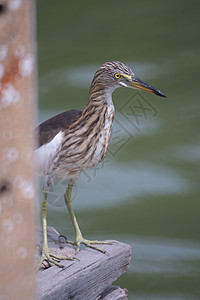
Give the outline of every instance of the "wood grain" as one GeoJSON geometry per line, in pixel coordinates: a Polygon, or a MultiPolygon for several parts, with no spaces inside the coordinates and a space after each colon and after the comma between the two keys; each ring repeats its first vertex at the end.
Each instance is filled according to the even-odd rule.
{"type": "MultiPolygon", "coordinates": [[[[42,300],[66,299],[83,300],[104,299],[108,300],[113,299],[128,299],[125,291],[119,288],[111,289],[109,293],[105,293],[106,289],[111,288],[112,283],[117,280],[120,276],[126,272],[130,262],[132,253],[131,248],[129,245],[116,241],[111,241],[113,245],[101,245],[102,248],[106,250],[107,254],[103,254],[95,250],[89,248],[85,248],[76,255],[77,260],[71,261],[62,261],[62,263],[65,267],[64,271],[55,266],[53,266],[45,270],[40,271],[37,276],[38,290],[39,288],[38,297],[42,300]]],[[[48,239],[50,248],[56,253],[64,255],[73,255],[74,251],[73,247],[71,245],[64,243],[58,243],[58,234],[53,227],[48,227],[48,239]]]]}

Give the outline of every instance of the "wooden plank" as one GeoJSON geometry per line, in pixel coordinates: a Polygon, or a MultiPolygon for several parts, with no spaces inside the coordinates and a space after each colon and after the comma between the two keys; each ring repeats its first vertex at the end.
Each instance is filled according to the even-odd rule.
{"type": "MultiPolygon", "coordinates": [[[[103,254],[95,250],[88,248],[84,248],[75,256],[80,260],[68,261],[61,261],[65,268],[66,269],[62,270],[55,266],[53,266],[48,269],[40,271],[37,276],[39,291],[38,297],[43,300],[66,299],[64,300],[71,299],[77,300],[86,299],[103,299],[105,298],[100,298],[102,293],[116,280],[124,273],[125,273],[130,263],[132,251],[129,245],[116,241],[111,241],[113,245],[101,245],[102,248],[106,250],[107,254],[103,254]]],[[[74,255],[74,249],[71,245],[64,243],[58,243],[58,234],[53,227],[48,227],[48,239],[50,248],[57,254],[62,255],[74,255]]],[[[42,239],[41,232],[40,233],[40,244],[42,239]]],[[[115,298],[106,298],[110,300],[115,298]]],[[[128,298],[120,298],[124,300],[128,298]]]]}
{"type": "Polygon", "coordinates": [[[0,2],[0,256],[1,260],[0,275],[0,299],[34,299],[35,278],[34,265],[35,226],[34,222],[35,192],[34,165],[32,153],[34,141],[31,133],[33,132],[33,113],[36,100],[35,85],[34,58],[35,54],[34,37],[35,18],[34,13],[34,1],[18,0],[5,0],[0,2]]]}
{"type": "Polygon", "coordinates": [[[99,299],[98,297],[98,300],[128,300],[128,291],[125,289],[123,289],[118,286],[111,286],[105,290],[101,295],[99,299]]]}

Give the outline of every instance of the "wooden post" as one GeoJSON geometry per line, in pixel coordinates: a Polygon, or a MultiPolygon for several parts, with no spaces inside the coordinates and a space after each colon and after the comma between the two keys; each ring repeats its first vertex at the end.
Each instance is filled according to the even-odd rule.
{"type": "Polygon", "coordinates": [[[33,137],[33,113],[35,106],[36,93],[35,90],[35,57],[34,41],[35,37],[35,12],[34,1],[30,0],[0,0],[0,299],[10,300],[27,299],[25,300],[34,299],[35,279],[34,263],[35,237],[35,203],[36,199],[34,173],[33,148],[34,144],[33,137]]]}

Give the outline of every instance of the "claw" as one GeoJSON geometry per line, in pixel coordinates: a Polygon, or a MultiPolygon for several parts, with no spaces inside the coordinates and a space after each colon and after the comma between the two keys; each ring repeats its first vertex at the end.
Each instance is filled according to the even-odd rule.
{"type": "Polygon", "coordinates": [[[81,237],[77,243],[77,248],[76,252],[79,252],[80,250],[80,244],[84,244],[85,246],[98,251],[104,254],[108,253],[103,249],[95,246],[93,244],[105,245],[109,245],[113,244],[109,242],[97,241],[93,241],[82,238],[81,237]]]}
{"type": "Polygon", "coordinates": [[[63,269],[66,267],[59,263],[62,260],[74,260],[74,257],[62,257],[54,254],[50,252],[49,248],[42,250],[42,255],[39,263],[36,269],[36,271],[37,271],[43,267],[43,268],[47,268],[51,267],[52,264],[57,266],[63,269]],[[48,265],[45,264],[46,261],[48,265]]]}
{"type": "Polygon", "coordinates": [[[111,242],[97,241],[93,241],[85,239],[81,236],[77,236],[76,238],[76,242],[69,241],[66,237],[62,236],[59,237],[65,238],[66,243],[68,243],[76,247],[76,254],[80,252],[80,245],[82,244],[86,245],[85,246],[98,251],[104,254],[108,254],[105,250],[95,246],[92,244],[103,245],[112,245],[112,243],[111,242]]]}

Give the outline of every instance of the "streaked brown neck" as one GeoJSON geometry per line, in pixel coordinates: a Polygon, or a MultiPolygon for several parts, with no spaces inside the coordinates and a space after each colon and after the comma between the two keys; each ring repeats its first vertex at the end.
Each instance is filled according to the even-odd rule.
{"type": "Polygon", "coordinates": [[[87,130],[86,128],[91,126],[91,124],[99,126],[102,129],[105,125],[107,117],[108,118],[112,120],[110,125],[112,126],[112,122],[114,118],[114,106],[112,100],[112,91],[111,89],[107,89],[98,85],[91,85],[89,96],[88,103],[79,119],[71,126],[71,128],[75,128],[87,127],[84,129],[87,130]]]}
{"type": "Polygon", "coordinates": [[[96,129],[99,127],[102,131],[103,126],[104,127],[108,120],[111,121],[110,124],[111,128],[114,117],[114,106],[112,100],[112,92],[113,92],[115,88],[109,87],[108,89],[105,85],[100,79],[97,72],[91,84],[91,86],[89,92],[89,96],[88,103],[79,119],[70,127],[73,128],[80,129],[78,128],[84,127],[85,129],[83,130],[87,131],[93,130],[94,128],[92,129],[93,126],[97,126],[96,129]],[[89,129],[90,126],[90,130],[89,129]]]}

